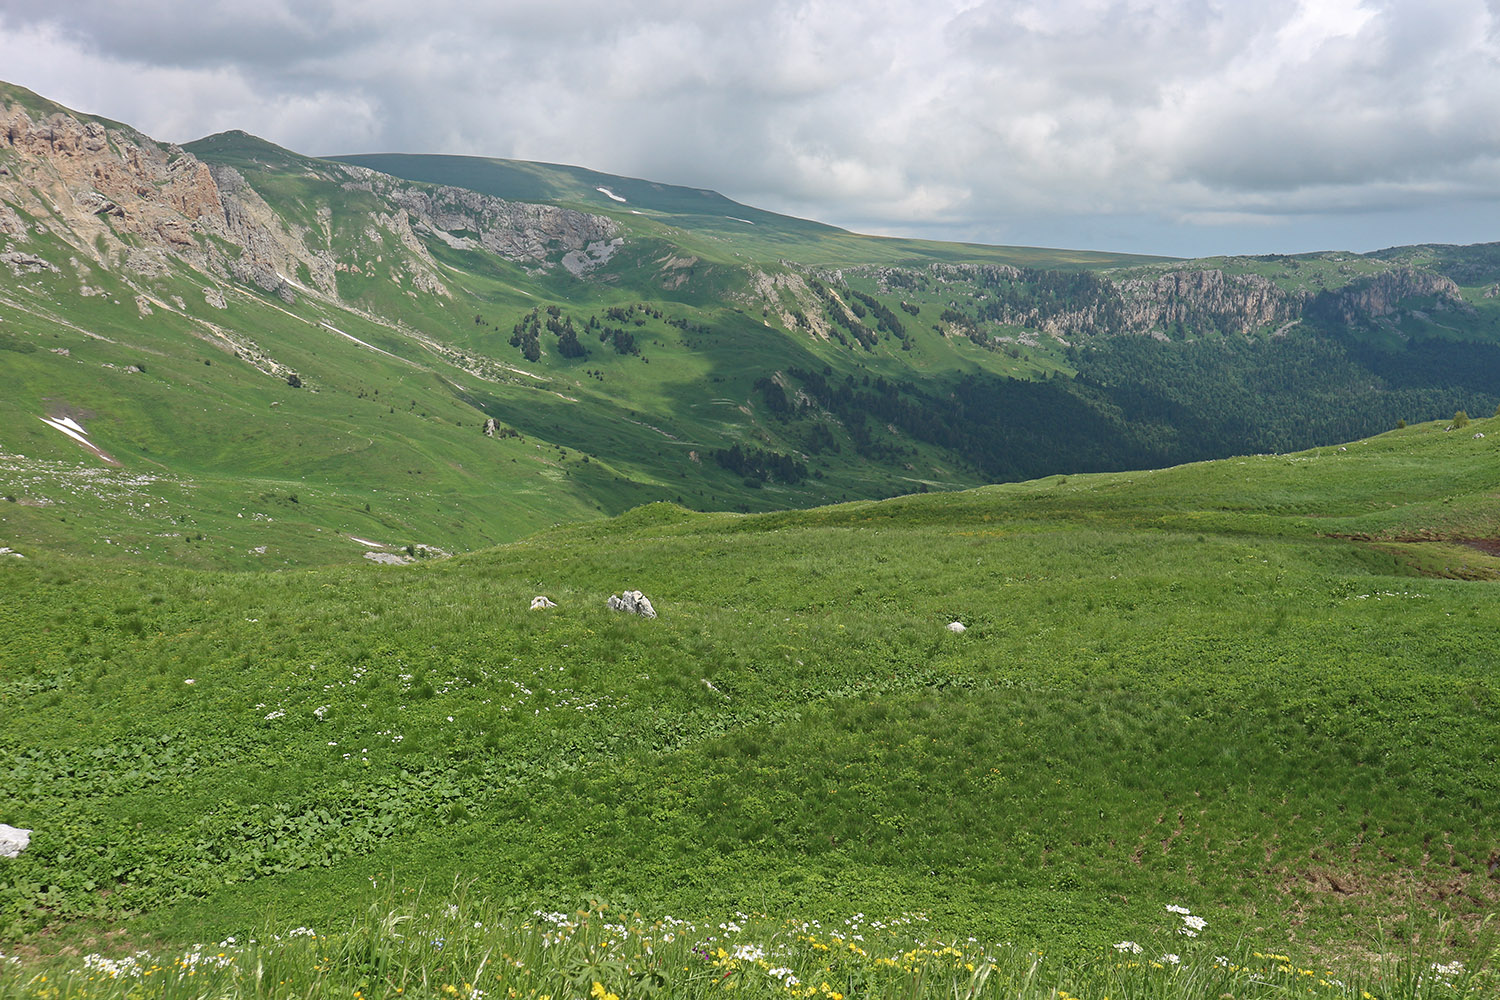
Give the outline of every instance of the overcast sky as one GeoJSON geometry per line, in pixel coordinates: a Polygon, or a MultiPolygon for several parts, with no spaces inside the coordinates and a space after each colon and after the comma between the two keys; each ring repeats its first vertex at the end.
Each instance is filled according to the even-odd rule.
{"type": "Polygon", "coordinates": [[[742,202],[868,232],[987,242],[1192,255],[1376,248],[1407,243],[1500,241],[1500,0],[718,0],[234,0],[0,0],[0,76],[70,107],[125,121],[162,140],[184,141],[239,127],[302,153],[441,152],[543,160],[718,190],[742,202]]]}

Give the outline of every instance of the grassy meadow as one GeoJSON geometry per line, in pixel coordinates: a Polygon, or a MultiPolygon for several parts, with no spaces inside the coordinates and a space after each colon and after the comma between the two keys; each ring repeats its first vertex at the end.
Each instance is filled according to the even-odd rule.
{"type": "Polygon", "coordinates": [[[703,514],[660,503],[441,561],[229,574],[36,550],[0,568],[0,771],[7,775],[2,821],[36,830],[30,850],[0,866],[1,951],[22,959],[0,974],[0,994],[54,1000],[36,976],[84,995],[192,995],[166,957],[215,940],[260,941],[212,973],[215,995],[445,995],[515,989],[520,996],[699,995],[736,985],[758,994],[827,988],[846,995],[1187,996],[1421,996],[1491,989],[1500,732],[1493,636],[1500,559],[1469,543],[1500,537],[1500,421],[1477,420],[1459,432],[1428,423],[1344,446],[1133,473],[1085,475],[764,515],[703,514]],[[88,986],[79,954],[152,954],[163,978],[88,986]],[[414,957],[449,904],[484,911],[462,920],[464,951],[414,957]],[[650,621],[607,611],[605,597],[643,589],[661,614],[650,621]],[[672,918],[693,924],[655,966],[639,954],[672,918]],[[288,959],[269,939],[296,926],[327,936],[288,959]],[[849,922],[878,924],[880,948],[829,943],[849,922]],[[546,983],[523,984],[501,959],[527,950],[546,983]],[[555,952],[538,910],[579,926],[555,952]],[[1171,905],[1207,922],[1200,938],[1182,937],[1171,905]],[[607,952],[615,966],[591,966],[579,933],[607,952]],[[264,974],[279,961],[298,966],[289,986],[264,974]],[[728,938],[715,929],[735,920],[754,931],[728,938]],[[789,928],[833,948],[838,964],[789,928]],[[527,611],[537,593],[559,607],[527,611]]]}

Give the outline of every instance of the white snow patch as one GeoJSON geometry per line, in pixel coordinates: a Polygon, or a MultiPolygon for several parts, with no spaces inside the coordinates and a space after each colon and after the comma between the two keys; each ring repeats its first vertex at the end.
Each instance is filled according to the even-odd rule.
{"type": "Polygon", "coordinates": [[[627,199],[616,194],[608,188],[600,186],[595,189],[609,198],[616,202],[622,203],[626,203],[627,199]]]}
{"type": "Polygon", "coordinates": [[[117,461],[96,446],[88,439],[86,431],[75,421],[71,417],[56,418],[40,417],[43,422],[74,440],[102,460],[111,464],[119,465],[117,461]]]}
{"type": "Polygon", "coordinates": [[[313,290],[281,273],[276,271],[278,278],[287,283],[305,292],[316,294],[313,290]]]}
{"type": "Polygon", "coordinates": [[[724,217],[734,221],[739,221],[743,223],[751,225],[756,225],[753,221],[741,218],[729,216],[724,217]]]}
{"type": "Polygon", "coordinates": [[[70,418],[65,418],[61,420],[56,420],[42,416],[41,420],[48,425],[61,432],[78,442],[87,446],[91,446],[85,431],[70,418]]]}
{"type": "Polygon", "coordinates": [[[334,326],[326,321],[320,321],[321,326],[359,345],[387,356],[411,364],[415,364],[407,359],[370,344],[334,326]]]}
{"type": "Polygon", "coordinates": [[[371,548],[387,548],[388,546],[383,543],[372,541],[355,536],[350,535],[349,538],[355,542],[371,548]]]}

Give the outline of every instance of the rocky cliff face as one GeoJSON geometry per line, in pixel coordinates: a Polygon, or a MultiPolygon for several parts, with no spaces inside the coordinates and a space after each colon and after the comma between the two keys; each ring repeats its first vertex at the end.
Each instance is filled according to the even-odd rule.
{"type": "Polygon", "coordinates": [[[418,221],[418,228],[433,233],[449,245],[464,249],[483,249],[513,261],[542,261],[555,254],[588,250],[592,245],[610,245],[618,236],[618,225],[609,218],[546,205],[512,202],[455,187],[422,188],[391,181],[379,185],[390,200],[410,213],[418,221]]]}
{"type": "MultiPolygon", "coordinates": [[[[119,246],[121,233],[136,237],[145,243],[182,252],[198,246],[193,231],[220,231],[224,224],[224,207],[208,167],[174,146],[160,147],[141,136],[58,113],[36,122],[21,107],[10,107],[0,114],[0,153],[4,153],[0,192],[14,216],[17,210],[34,218],[58,217],[91,245],[99,238],[119,246]]],[[[7,232],[19,237],[11,224],[7,232]]]]}
{"type": "Polygon", "coordinates": [[[1169,331],[1182,329],[1242,335],[1299,318],[1306,296],[1285,292],[1260,275],[1227,275],[1219,269],[1188,269],[1165,273],[1158,278],[1126,280],[1116,283],[1122,302],[1122,321],[1128,332],[1168,335],[1169,331]]]}
{"type": "MultiPolygon", "coordinates": [[[[0,237],[23,244],[42,227],[61,236],[97,264],[153,277],[177,260],[203,273],[250,284],[293,301],[298,290],[337,298],[337,272],[361,269],[357,247],[342,261],[331,240],[333,208],[320,206],[317,227],[302,226],[281,216],[239,172],[227,166],[207,164],[178,146],[159,144],[138,133],[59,112],[36,120],[20,104],[0,109],[0,237]]],[[[428,188],[347,164],[318,164],[330,183],[375,193],[387,207],[355,222],[352,228],[380,243],[382,231],[393,235],[405,252],[402,261],[385,261],[383,272],[427,295],[449,295],[422,237],[544,268],[560,265],[581,276],[608,259],[622,243],[614,220],[544,205],[513,203],[455,188],[428,188]]]]}
{"type": "Polygon", "coordinates": [[[1446,276],[1409,267],[1400,267],[1352,284],[1335,292],[1320,297],[1319,306],[1331,317],[1346,324],[1355,324],[1392,316],[1401,310],[1403,301],[1414,298],[1432,299],[1441,307],[1465,310],[1470,308],[1463,300],[1458,286],[1446,276]]]}

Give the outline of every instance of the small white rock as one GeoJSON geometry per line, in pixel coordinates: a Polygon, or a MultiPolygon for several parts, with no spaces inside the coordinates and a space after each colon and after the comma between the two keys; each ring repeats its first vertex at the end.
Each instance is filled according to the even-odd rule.
{"type": "Polygon", "coordinates": [[[9,858],[16,858],[29,844],[31,830],[12,827],[6,824],[0,823],[0,857],[9,858]]]}
{"type": "Polygon", "coordinates": [[[530,610],[536,610],[553,608],[558,606],[544,595],[538,595],[532,599],[530,606],[530,610]]]}
{"type": "Polygon", "coordinates": [[[1478,432],[1473,435],[1473,439],[1482,439],[1486,436],[1482,432],[1478,432]]]}
{"type": "Polygon", "coordinates": [[[961,621],[953,621],[946,626],[947,630],[956,634],[966,632],[966,627],[961,621]]]}

